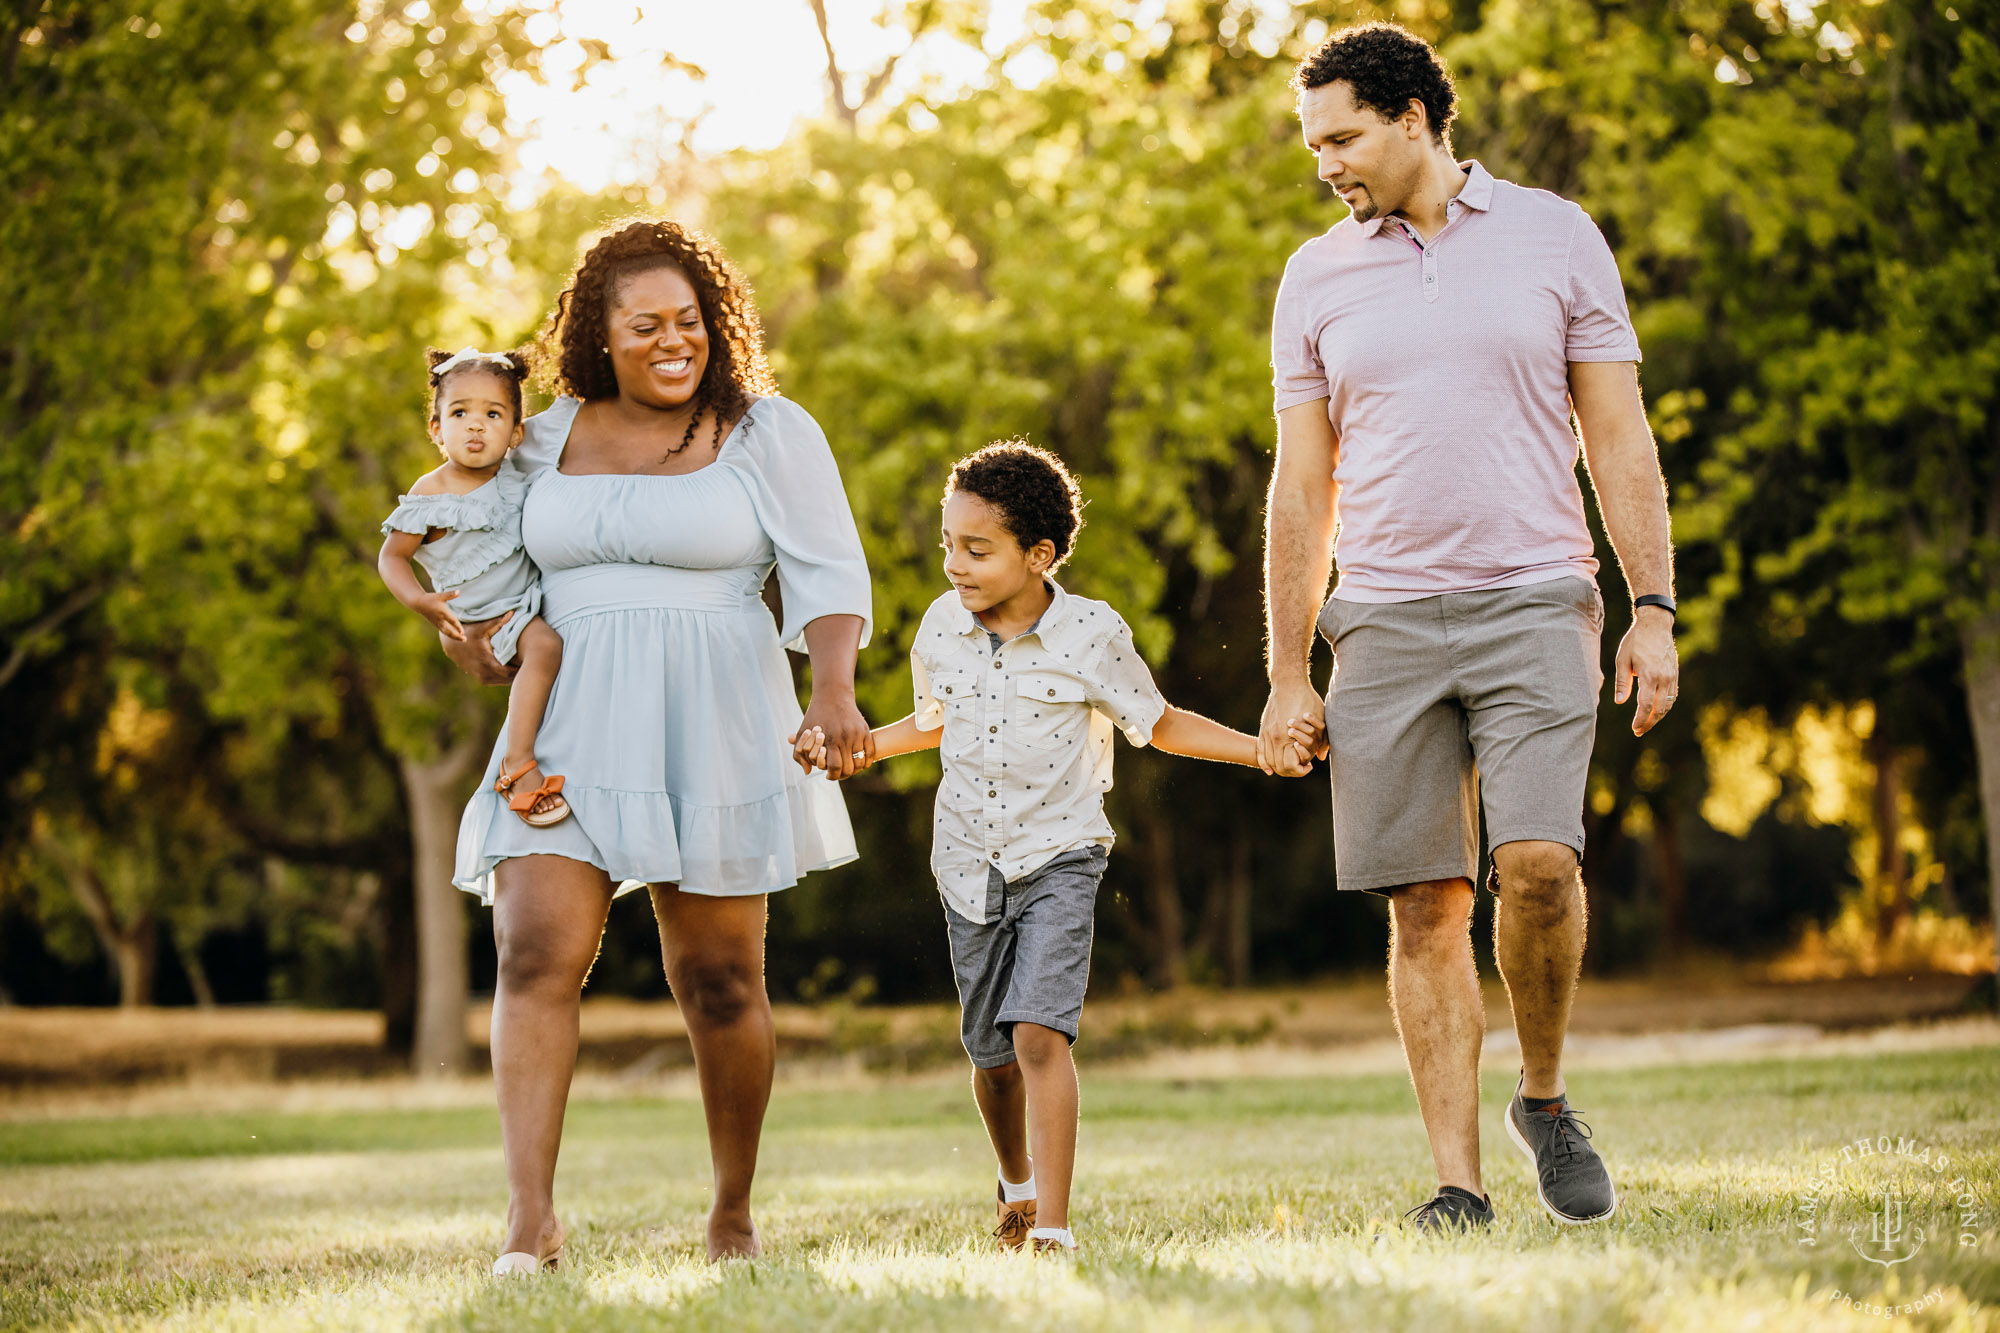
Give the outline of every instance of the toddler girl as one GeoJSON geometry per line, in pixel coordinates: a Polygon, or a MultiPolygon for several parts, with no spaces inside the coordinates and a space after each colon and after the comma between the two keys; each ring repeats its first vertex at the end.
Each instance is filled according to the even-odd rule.
{"type": "Polygon", "coordinates": [[[562,638],[540,616],[540,575],[522,547],[521,509],[529,481],[508,456],[523,437],[522,382],[529,368],[515,353],[488,353],[469,346],[454,354],[430,349],[431,412],[428,431],[446,460],[413,485],[381,527],[386,535],[377,570],[396,598],[454,640],[466,638],[460,618],[481,621],[512,613],[490,638],[494,655],[502,664],[520,658],[507,713],[507,743],[496,788],[525,822],[541,828],[568,817],[561,775],[536,781],[535,739],[562,659],[562,638]],[[424,568],[432,587],[426,592],[409,568],[412,559],[424,568]]]}

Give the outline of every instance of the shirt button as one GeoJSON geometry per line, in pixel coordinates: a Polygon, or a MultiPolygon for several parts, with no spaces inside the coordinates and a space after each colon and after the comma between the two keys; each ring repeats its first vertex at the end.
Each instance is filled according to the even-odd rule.
{"type": "Polygon", "coordinates": [[[989,726],[989,733],[996,734],[998,729],[997,726],[989,726]]]}
{"type": "Polygon", "coordinates": [[[1051,689],[1047,691],[1048,697],[1053,698],[1055,697],[1056,693],[1055,689],[1051,689]]]}
{"type": "Polygon", "coordinates": [[[997,790],[989,790],[988,795],[989,798],[997,798],[997,790]]]}
{"type": "Polygon", "coordinates": [[[949,695],[949,694],[953,693],[953,688],[954,687],[947,685],[944,692],[949,695]]]}
{"type": "Polygon", "coordinates": [[[990,859],[997,862],[1000,858],[1000,854],[997,852],[990,853],[990,859]]]}

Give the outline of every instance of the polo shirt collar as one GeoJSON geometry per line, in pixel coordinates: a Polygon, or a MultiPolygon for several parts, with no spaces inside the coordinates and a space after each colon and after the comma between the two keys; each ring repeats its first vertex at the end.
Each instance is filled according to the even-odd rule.
{"type": "MultiPolygon", "coordinates": [[[[1471,159],[1458,164],[1466,175],[1466,180],[1455,200],[1470,208],[1483,212],[1490,210],[1494,190],[1495,180],[1479,160],[1471,159]]],[[[1387,215],[1379,215],[1359,225],[1364,236],[1374,237],[1389,219],[1387,215]]]]}
{"type": "MultiPolygon", "coordinates": [[[[1036,634],[1047,646],[1053,638],[1061,638],[1071,621],[1070,596],[1054,579],[1044,577],[1052,595],[1051,603],[1035,626],[1026,632],[1036,634]]],[[[985,624],[959,601],[954,600],[948,611],[953,632],[960,636],[988,633],[985,624]]]]}

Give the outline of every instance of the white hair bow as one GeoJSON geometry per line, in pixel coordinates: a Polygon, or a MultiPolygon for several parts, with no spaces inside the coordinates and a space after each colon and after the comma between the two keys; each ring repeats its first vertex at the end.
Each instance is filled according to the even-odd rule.
{"type": "Polygon", "coordinates": [[[510,373],[516,368],[503,354],[484,351],[469,344],[432,369],[431,375],[434,380],[464,365],[482,361],[494,363],[510,373]]]}

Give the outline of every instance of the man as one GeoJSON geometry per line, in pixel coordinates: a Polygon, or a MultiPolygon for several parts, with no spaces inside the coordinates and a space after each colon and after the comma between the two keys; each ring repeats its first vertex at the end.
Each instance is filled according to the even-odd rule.
{"type": "Polygon", "coordinates": [[[1269,498],[1266,577],[1271,691],[1260,733],[1260,761],[1272,768],[1301,723],[1331,755],[1338,888],[1383,893],[1391,900],[1390,997],[1437,1170],[1438,1194],[1411,1214],[1427,1232],[1488,1225],[1494,1213],[1481,1183],[1477,1077],[1484,1022],[1469,933],[1483,802],[1496,905],[1495,947],[1520,1042],[1522,1071],[1505,1116],[1508,1135],[1533,1161],[1540,1203],[1561,1223],[1597,1222],[1616,1210],[1616,1189],[1567,1098],[1560,1060],[1586,930],[1579,872],[1585,787],[1601,681],[1602,600],[1575,465],[1572,410],[1608,534],[1638,605],[1615,661],[1617,703],[1635,695],[1634,733],[1643,734],[1671,708],[1678,682],[1665,488],[1638,391],[1637,349],[1615,263],[1595,223],[1572,202],[1499,180],[1449,150],[1456,93],[1434,50],[1399,26],[1371,24],[1339,32],[1299,64],[1294,80],[1305,143],[1351,214],[1292,256],[1275,305],[1272,352],[1279,445],[1269,498]],[[1315,610],[1336,661],[1323,709],[1307,675],[1315,610]],[[1322,609],[1337,534],[1340,583],[1322,609]]]}

